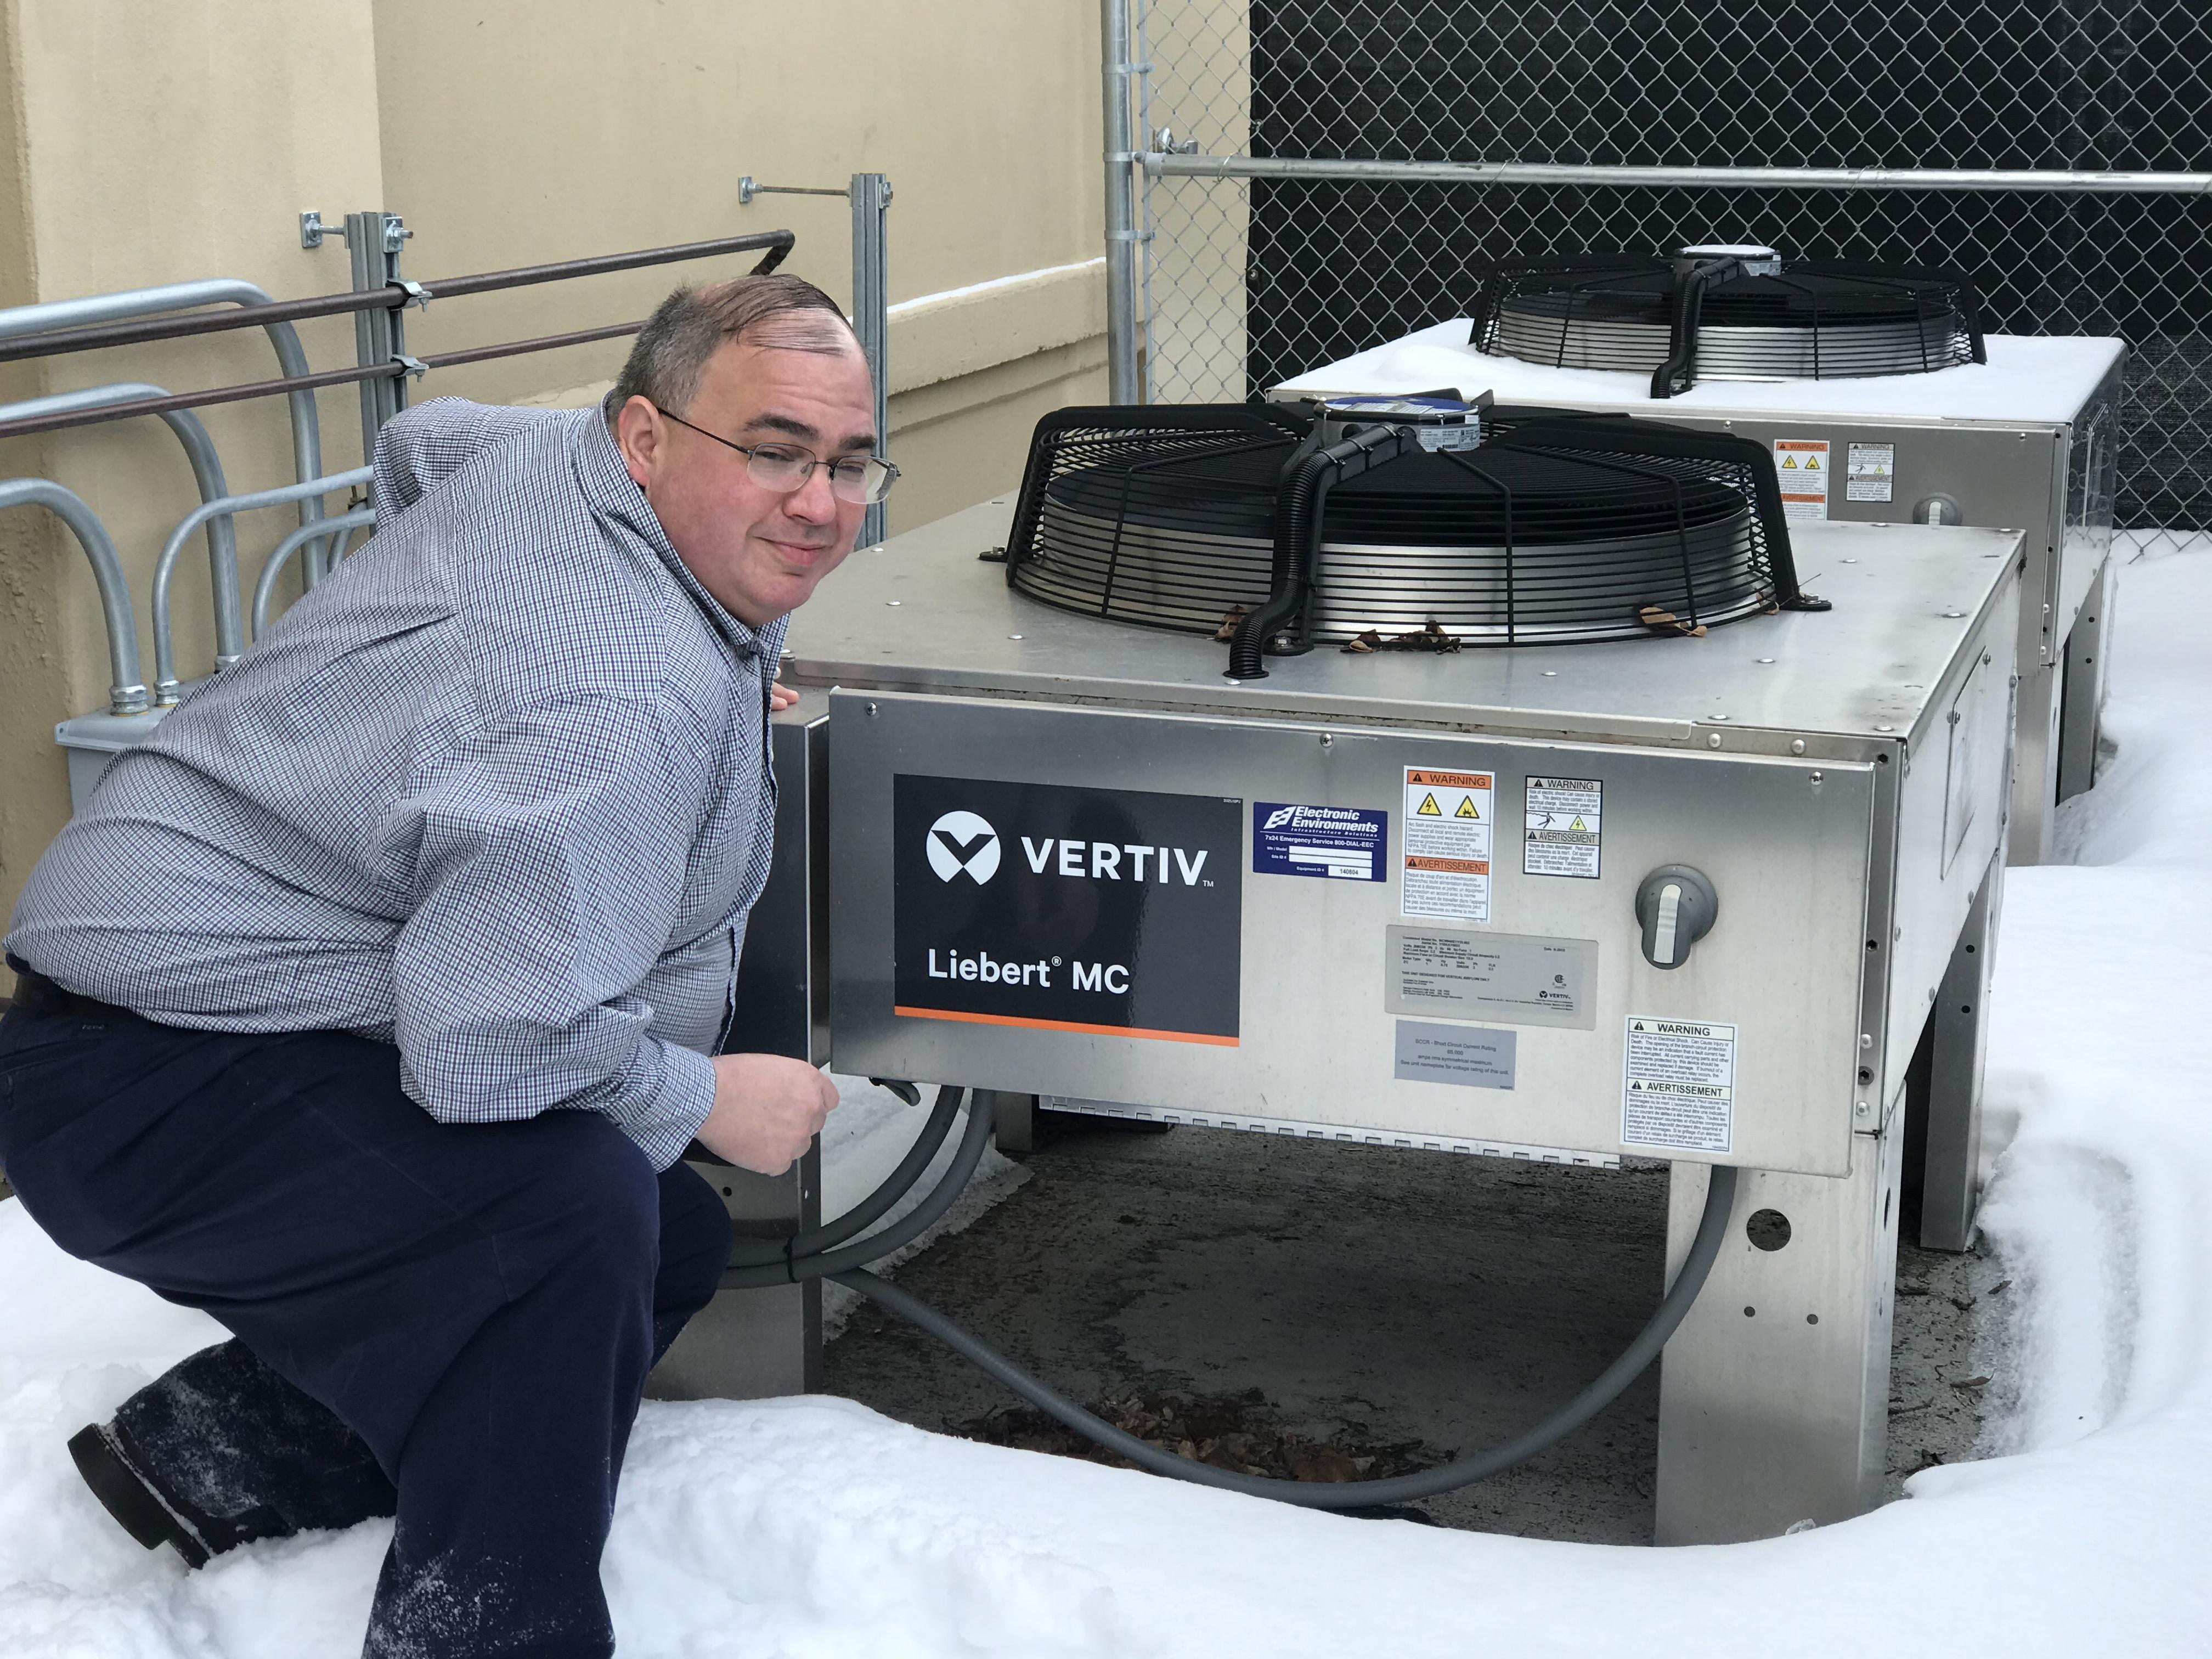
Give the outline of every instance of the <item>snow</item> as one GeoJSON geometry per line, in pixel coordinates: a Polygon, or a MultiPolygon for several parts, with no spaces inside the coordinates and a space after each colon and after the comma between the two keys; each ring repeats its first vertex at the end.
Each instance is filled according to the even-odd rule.
{"type": "MultiPolygon", "coordinates": [[[[1991,1457],[1917,1474],[1906,1500],[1854,1521],[1758,1544],[1661,1551],[1577,1546],[1330,1517],[1100,1468],[932,1436],[834,1399],[648,1405],[634,1438],[605,1574],[627,1659],[708,1659],[708,1656],[948,1656],[1522,1655],[1837,1659],[1862,1653],[2194,1656],[2212,1630],[2212,1274],[2205,1271],[2212,1226],[2212,665],[2197,620],[2212,610],[2212,556],[2146,557],[2121,572],[2106,729],[2118,748],[2096,789],[2061,813],[2069,863],[2009,874],[1992,1006],[1987,1112],[1999,1147],[1984,1224],[2016,1285],[1991,1457]]],[[[32,1659],[350,1659],[388,1530],[384,1523],[239,1551],[197,1574],[131,1545],[100,1515],[70,1470],[62,1441],[170,1361],[217,1334],[212,1323],[59,1255],[12,1201],[0,1218],[0,1650],[32,1659]]],[[[920,1115],[854,1089],[843,1141],[887,1168],[920,1115]]],[[[833,1156],[856,1191],[860,1153],[833,1156]]]]}
{"type": "Polygon", "coordinates": [[[1468,398],[1490,390],[1498,403],[1583,405],[1663,416],[1667,410],[1813,414],[1977,420],[2071,422],[2125,348],[2120,340],[2098,337],[1986,336],[1986,364],[1966,364],[1923,374],[1766,383],[1712,381],[1667,401],[1650,398],[1649,374],[1555,368],[1479,353],[1469,345],[1470,319],[1448,320],[1293,378],[1275,389],[1283,394],[1407,394],[1451,388],[1468,398]]]}

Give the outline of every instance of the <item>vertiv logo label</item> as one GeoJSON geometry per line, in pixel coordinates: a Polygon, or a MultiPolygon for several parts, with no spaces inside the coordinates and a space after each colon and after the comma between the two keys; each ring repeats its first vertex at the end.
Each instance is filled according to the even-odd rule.
{"type": "Polygon", "coordinates": [[[942,881],[950,882],[964,871],[977,885],[988,882],[998,871],[1002,850],[997,832],[988,822],[972,811],[956,810],[941,815],[930,828],[927,841],[927,854],[931,868],[942,881]]]}

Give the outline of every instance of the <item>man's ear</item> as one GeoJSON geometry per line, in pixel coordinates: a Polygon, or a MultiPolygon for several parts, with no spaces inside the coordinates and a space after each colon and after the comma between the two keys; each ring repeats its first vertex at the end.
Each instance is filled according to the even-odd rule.
{"type": "Polygon", "coordinates": [[[634,395],[626,401],[616,417],[614,437],[630,477],[641,489],[645,489],[661,464],[668,433],[656,409],[647,398],[634,395]]]}

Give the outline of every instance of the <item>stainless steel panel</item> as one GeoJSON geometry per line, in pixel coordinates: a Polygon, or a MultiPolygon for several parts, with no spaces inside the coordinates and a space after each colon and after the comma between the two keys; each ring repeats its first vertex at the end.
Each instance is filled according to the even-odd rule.
{"type": "MultiPolygon", "coordinates": [[[[1889,1133],[1855,1137],[1850,1171],[1840,1180],[1757,1171],[1742,1178],[1728,1237],[1703,1292],[1663,1352],[1656,1539],[1662,1545],[1730,1542],[1777,1535],[1803,1522],[1824,1523],[1858,1515],[1879,1503],[1887,1462],[1887,1421],[1900,1141],[1893,1115],[1889,1133]],[[1749,1223],[1770,1210],[1787,1220],[1787,1243],[1765,1249],[1778,1235],[1767,1217],[1755,1231],[1749,1223]]],[[[1669,1277],[1686,1254],[1704,1204],[1707,1170],[1677,1161],[1670,1190],[1669,1277]]]]}
{"type": "Polygon", "coordinates": [[[771,717],[769,730],[771,757],[778,788],[773,859],[769,881],[748,917],[726,1052],[777,1053],[823,1065],[829,1054],[828,887],[827,835],[829,720],[826,697],[818,692],[803,696],[799,703],[771,717]]]}
{"type": "Polygon", "coordinates": [[[963,698],[841,691],[833,696],[832,857],[840,875],[834,929],[836,1061],[841,1069],[1139,1104],[1182,1114],[1326,1125],[1391,1136],[1484,1139],[1610,1155],[1620,1152],[1625,1021],[1631,1015],[1739,1025],[1734,1141],[1719,1162],[1839,1174],[1848,1168],[1860,1058],[1858,1004],[1876,764],[1576,744],[963,698]],[[1605,789],[1603,875],[1595,880],[1523,875],[1516,858],[1493,859],[1490,928],[1596,942],[1595,1030],[1518,1026],[1516,1087],[1475,1090],[1393,1079],[1395,1018],[1383,1008],[1387,930],[1401,921],[1398,884],[1249,874],[1249,813],[1242,847],[1243,985],[1240,1041],[1235,1048],[900,1016],[892,1012],[891,778],[900,773],[1387,809],[1400,850],[1407,767],[1494,773],[1499,814],[1517,827],[1521,781],[1531,774],[1600,779],[1605,789]],[[1644,874],[1668,862],[1696,865],[1721,892],[1720,921],[1680,970],[1657,970],[1643,960],[1632,897],[1644,874]]]}

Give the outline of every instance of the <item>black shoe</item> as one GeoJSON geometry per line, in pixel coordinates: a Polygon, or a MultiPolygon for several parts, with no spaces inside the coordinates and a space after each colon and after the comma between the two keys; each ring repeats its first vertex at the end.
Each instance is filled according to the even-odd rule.
{"type": "Polygon", "coordinates": [[[92,1425],[82,1429],[68,1442],[68,1449],[82,1478],[112,1516],[134,1540],[149,1551],[167,1543],[174,1547],[189,1569],[206,1565],[211,1552],[198,1530],[162,1497],[151,1480],[135,1467],[112,1425],[92,1425]]]}

